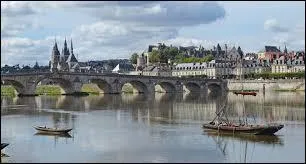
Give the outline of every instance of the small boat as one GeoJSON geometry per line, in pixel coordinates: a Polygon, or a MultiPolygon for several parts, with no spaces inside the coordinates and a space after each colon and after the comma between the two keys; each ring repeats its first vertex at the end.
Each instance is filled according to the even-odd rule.
{"type": "Polygon", "coordinates": [[[50,128],[38,126],[34,126],[34,128],[40,132],[49,133],[67,133],[72,130],[72,128],[64,129],[50,128]]]}
{"type": "Polygon", "coordinates": [[[234,94],[239,95],[237,94],[246,95],[251,95],[255,96],[258,94],[256,92],[252,92],[242,91],[235,91],[234,94]]]}
{"type": "Polygon", "coordinates": [[[7,143],[1,143],[1,150],[10,144],[7,143]]]}
{"type": "Polygon", "coordinates": [[[214,122],[210,122],[210,123],[203,124],[202,128],[212,129],[215,130],[228,132],[237,133],[244,133],[256,135],[272,135],[284,127],[285,126],[281,124],[255,125],[241,125],[227,124],[221,123],[223,124],[218,124],[214,122]]]}

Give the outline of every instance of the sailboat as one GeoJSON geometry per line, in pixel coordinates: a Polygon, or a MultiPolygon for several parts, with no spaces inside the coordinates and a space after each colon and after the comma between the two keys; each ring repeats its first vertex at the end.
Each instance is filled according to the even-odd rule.
{"type": "Polygon", "coordinates": [[[243,82],[242,80],[241,82],[243,72],[242,69],[242,61],[241,59],[240,66],[240,79],[242,87],[241,91],[235,91],[234,94],[239,95],[239,94],[244,95],[251,95],[255,96],[258,94],[256,92],[250,91],[244,91],[243,82]]]}
{"type": "Polygon", "coordinates": [[[202,128],[207,129],[216,130],[219,132],[230,132],[234,134],[237,133],[249,134],[256,135],[272,135],[284,127],[284,125],[280,124],[276,124],[256,125],[248,124],[247,119],[245,115],[244,102],[244,98],[243,101],[243,108],[245,120],[239,120],[240,123],[238,124],[233,123],[229,121],[227,117],[223,118],[221,117],[224,115],[226,107],[227,102],[227,98],[223,106],[217,114],[216,112],[216,117],[210,122],[202,124],[202,128]]]}

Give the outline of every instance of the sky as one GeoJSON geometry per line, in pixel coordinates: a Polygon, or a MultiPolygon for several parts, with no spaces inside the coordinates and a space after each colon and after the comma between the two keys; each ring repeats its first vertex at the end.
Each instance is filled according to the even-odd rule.
{"type": "Polygon", "coordinates": [[[240,46],[245,53],[262,51],[265,45],[278,46],[283,51],[285,44],[289,51],[305,50],[305,1],[299,1],[224,1],[218,2],[206,1],[106,1],[10,1],[1,1],[1,66],[18,64],[33,66],[37,60],[39,65],[48,65],[55,39],[61,52],[66,37],[69,47],[72,38],[74,53],[79,61],[118,59],[128,59],[133,52],[141,53],[147,50],[149,45],[160,43],[177,46],[202,46],[208,50],[219,43],[223,48],[226,43],[229,48],[240,46]]]}

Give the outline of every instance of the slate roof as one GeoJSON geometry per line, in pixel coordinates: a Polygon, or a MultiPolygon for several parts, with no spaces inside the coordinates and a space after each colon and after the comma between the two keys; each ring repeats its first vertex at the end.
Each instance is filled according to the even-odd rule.
{"type": "Polygon", "coordinates": [[[280,50],[275,46],[265,46],[265,52],[280,52],[280,50]]]}
{"type": "Polygon", "coordinates": [[[67,62],[78,62],[74,55],[75,54],[70,54],[67,60],[67,62]]]}

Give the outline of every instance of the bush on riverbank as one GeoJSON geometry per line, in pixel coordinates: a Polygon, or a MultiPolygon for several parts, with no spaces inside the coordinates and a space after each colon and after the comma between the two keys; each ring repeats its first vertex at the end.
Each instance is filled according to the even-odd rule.
{"type": "Polygon", "coordinates": [[[1,86],[1,96],[12,96],[12,97],[16,96],[15,90],[12,86],[8,85],[4,85],[6,86],[1,86]]]}
{"type": "Polygon", "coordinates": [[[254,78],[259,79],[257,78],[270,79],[277,79],[294,78],[305,78],[305,70],[304,72],[300,72],[286,73],[272,73],[268,72],[258,73],[254,73],[245,75],[245,78],[254,78]]]}
{"type": "Polygon", "coordinates": [[[60,95],[61,93],[61,88],[59,86],[51,85],[40,85],[42,86],[37,86],[36,91],[35,93],[41,95],[60,95]]]}
{"type": "MultiPolygon", "coordinates": [[[[60,86],[54,85],[39,85],[41,86],[37,86],[35,93],[35,94],[42,95],[60,95],[62,94],[61,90],[62,90],[60,86]]],[[[100,90],[101,91],[96,85],[92,84],[84,84],[82,87],[81,92],[85,92],[89,94],[97,95],[100,94],[100,90]]],[[[9,85],[4,85],[6,86],[1,86],[1,96],[12,96],[12,97],[16,96],[16,92],[13,86],[9,85]]],[[[132,93],[134,92],[134,88],[130,85],[127,84],[123,86],[122,91],[122,92],[127,93],[132,93]]]]}

